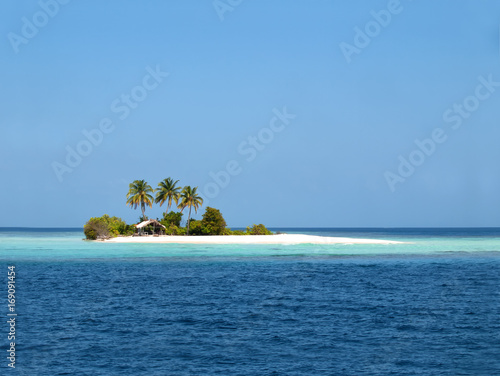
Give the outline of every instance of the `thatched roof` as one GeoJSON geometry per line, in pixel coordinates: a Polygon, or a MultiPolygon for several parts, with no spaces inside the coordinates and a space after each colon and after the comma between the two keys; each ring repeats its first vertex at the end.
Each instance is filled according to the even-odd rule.
{"type": "Polygon", "coordinates": [[[158,226],[163,228],[167,228],[166,227],[156,220],[153,219],[151,220],[144,221],[140,223],[135,225],[136,228],[142,228],[148,225],[153,224],[154,226],[158,226]]]}

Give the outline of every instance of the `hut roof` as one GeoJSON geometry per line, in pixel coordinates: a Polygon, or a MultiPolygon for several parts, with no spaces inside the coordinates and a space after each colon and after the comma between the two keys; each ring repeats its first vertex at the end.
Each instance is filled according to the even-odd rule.
{"type": "Polygon", "coordinates": [[[156,220],[153,219],[151,220],[144,221],[140,223],[135,225],[136,228],[142,228],[148,225],[152,224],[156,226],[159,226],[163,228],[167,228],[166,227],[156,220]]]}

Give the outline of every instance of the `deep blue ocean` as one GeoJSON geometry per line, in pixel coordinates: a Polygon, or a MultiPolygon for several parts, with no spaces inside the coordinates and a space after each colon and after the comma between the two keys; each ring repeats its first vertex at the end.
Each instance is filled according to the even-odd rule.
{"type": "Polygon", "coordinates": [[[2,375],[378,375],[500,375],[500,229],[274,229],[283,231],[318,235],[397,240],[407,243],[386,245],[214,245],[124,244],[82,241],[82,229],[5,229],[0,229],[0,271],[4,292],[0,293],[0,313],[2,317],[0,371],[2,375]],[[16,273],[16,369],[8,368],[7,268],[14,265],[16,273]]]}

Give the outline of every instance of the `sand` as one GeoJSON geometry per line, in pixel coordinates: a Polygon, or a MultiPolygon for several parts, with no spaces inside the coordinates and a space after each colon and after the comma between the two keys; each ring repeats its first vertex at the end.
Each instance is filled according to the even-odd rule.
{"type": "Polygon", "coordinates": [[[196,244],[401,244],[401,242],[385,240],[367,239],[361,239],[338,237],[315,236],[311,235],[295,234],[278,234],[276,235],[247,235],[239,236],[235,235],[219,236],[142,236],[118,237],[106,240],[104,242],[117,243],[173,243],[196,244]]]}

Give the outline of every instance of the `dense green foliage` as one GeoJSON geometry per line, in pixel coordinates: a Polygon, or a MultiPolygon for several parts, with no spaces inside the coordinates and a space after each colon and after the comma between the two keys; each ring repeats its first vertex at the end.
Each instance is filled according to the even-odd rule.
{"type": "Polygon", "coordinates": [[[247,235],[249,234],[245,232],[247,231],[239,230],[232,230],[229,228],[225,228],[223,235],[247,235]]]}
{"type": "Polygon", "coordinates": [[[226,228],[226,223],[221,213],[218,209],[207,207],[201,221],[193,219],[189,219],[189,234],[192,235],[270,235],[274,234],[262,224],[257,225],[255,224],[251,227],[247,227],[246,231],[242,230],[231,230],[230,228],[226,228]]]}
{"type": "Polygon", "coordinates": [[[84,226],[84,232],[86,239],[90,240],[103,239],[111,237],[115,237],[119,235],[131,235],[134,233],[135,229],[133,225],[127,225],[125,221],[120,218],[116,217],[111,217],[106,214],[101,217],[92,217],[84,226]]]}
{"type": "Polygon", "coordinates": [[[206,234],[215,235],[223,235],[226,227],[226,222],[223,217],[221,213],[218,209],[207,207],[201,221],[202,232],[206,234]]]}
{"type": "Polygon", "coordinates": [[[252,235],[272,235],[273,233],[269,230],[262,224],[257,225],[255,224],[251,227],[247,227],[247,231],[246,229],[247,234],[252,235]]]}
{"type": "Polygon", "coordinates": [[[248,235],[245,231],[241,230],[237,230],[225,229],[230,231],[228,232],[230,233],[224,234],[227,235],[248,235]]]}
{"type": "Polygon", "coordinates": [[[207,233],[206,233],[201,221],[192,219],[190,222],[189,226],[190,232],[189,234],[192,235],[211,235],[207,233]]]}
{"type": "Polygon", "coordinates": [[[176,226],[173,224],[172,224],[168,227],[167,227],[165,231],[166,235],[185,235],[186,233],[186,228],[184,227],[180,227],[176,226]]]}
{"type": "Polygon", "coordinates": [[[166,227],[168,228],[171,224],[175,225],[176,227],[180,227],[181,222],[183,214],[184,213],[171,211],[167,214],[165,211],[163,219],[159,222],[161,223],[166,227]]]}

